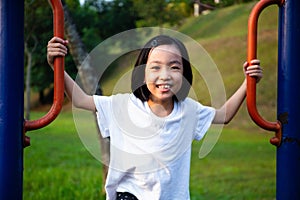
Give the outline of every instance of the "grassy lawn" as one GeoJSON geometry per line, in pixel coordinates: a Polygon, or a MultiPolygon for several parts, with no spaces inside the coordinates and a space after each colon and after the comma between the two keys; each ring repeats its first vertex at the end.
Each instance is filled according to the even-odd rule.
{"type": "Polygon", "coordinates": [[[191,193],[192,199],[271,199],[275,199],[275,156],[276,148],[268,143],[269,135],[262,135],[255,131],[251,133],[244,130],[234,130],[225,128],[222,133],[218,142],[211,153],[203,159],[199,160],[197,157],[200,144],[194,144],[191,172],[191,193]]]}
{"type": "MultiPolygon", "coordinates": [[[[82,144],[77,134],[73,119],[72,113],[70,112],[64,112],[59,116],[57,120],[47,127],[39,130],[30,132],[27,135],[31,137],[31,146],[26,148],[24,151],[24,187],[23,198],[28,200],[39,199],[101,199],[102,185],[101,163],[92,157],[82,144]]],[[[32,118],[36,118],[42,113],[32,113],[34,114],[32,118]]]]}
{"type": "MultiPolygon", "coordinates": [[[[91,156],[79,139],[73,120],[72,112],[68,111],[64,111],[55,122],[46,128],[28,133],[31,138],[31,146],[26,148],[24,154],[24,189],[23,194],[24,200],[68,199],[104,199],[102,188],[101,163],[91,156]]],[[[257,132],[250,133],[244,130],[236,130],[225,128],[221,134],[221,136],[210,154],[203,159],[199,159],[198,155],[202,142],[195,142],[193,145],[192,162],[190,182],[191,198],[195,200],[200,199],[275,199],[275,154],[276,148],[269,144],[268,140],[270,136],[257,132]]],[[[33,118],[37,117],[42,113],[34,113],[33,118]]]]}

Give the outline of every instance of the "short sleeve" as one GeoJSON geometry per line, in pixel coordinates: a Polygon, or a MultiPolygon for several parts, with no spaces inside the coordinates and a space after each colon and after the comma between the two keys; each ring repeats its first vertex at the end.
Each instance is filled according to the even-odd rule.
{"type": "Polygon", "coordinates": [[[197,140],[201,140],[204,136],[210,127],[214,118],[216,111],[214,108],[206,106],[201,105],[203,104],[197,103],[197,109],[196,113],[197,117],[197,121],[195,131],[194,139],[197,140]]]}
{"type": "Polygon", "coordinates": [[[111,120],[111,115],[110,117],[111,111],[110,113],[111,108],[112,98],[111,97],[95,95],[93,97],[96,108],[97,111],[96,111],[98,127],[99,127],[101,134],[104,138],[109,137],[110,137],[109,127],[109,123],[111,120]]]}

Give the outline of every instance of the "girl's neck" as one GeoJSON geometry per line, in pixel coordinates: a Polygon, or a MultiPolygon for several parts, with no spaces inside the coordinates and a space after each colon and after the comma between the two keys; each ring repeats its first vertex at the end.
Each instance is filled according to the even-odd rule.
{"type": "Polygon", "coordinates": [[[169,115],[173,110],[174,106],[174,102],[173,99],[166,101],[155,101],[151,98],[149,98],[149,100],[147,102],[149,106],[149,107],[153,113],[159,117],[165,117],[169,115]]]}

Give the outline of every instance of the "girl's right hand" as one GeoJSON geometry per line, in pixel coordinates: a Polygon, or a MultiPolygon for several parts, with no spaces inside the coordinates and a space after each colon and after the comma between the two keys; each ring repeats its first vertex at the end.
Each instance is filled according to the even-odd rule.
{"type": "Polygon", "coordinates": [[[66,55],[68,50],[66,46],[68,43],[68,41],[57,37],[53,37],[48,43],[47,48],[47,60],[50,66],[53,67],[54,62],[54,58],[58,56],[64,56],[66,55]]]}

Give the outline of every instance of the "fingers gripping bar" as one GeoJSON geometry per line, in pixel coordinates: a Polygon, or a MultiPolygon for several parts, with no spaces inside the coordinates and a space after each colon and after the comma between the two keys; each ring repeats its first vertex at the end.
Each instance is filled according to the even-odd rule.
{"type": "MultiPolygon", "coordinates": [[[[247,106],[249,114],[254,122],[263,129],[276,132],[274,137],[270,139],[270,143],[276,146],[278,146],[281,144],[282,130],[280,121],[272,122],[267,121],[261,117],[257,110],[256,103],[256,77],[251,77],[247,74],[247,106]]],[[[273,4],[278,4],[276,5],[281,6],[284,4],[284,0],[260,0],[255,6],[252,10],[249,17],[248,26],[248,47],[247,62],[250,63],[252,59],[256,59],[257,55],[257,26],[258,18],[263,9],[273,4]]]]}
{"type": "MultiPolygon", "coordinates": [[[[48,113],[39,119],[30,121],[26,120],[24,122],[24,145],[25,147],[30,145],[29,138],[25,135],[26,131],[34,130],[39,129],[46,126],[52,122],[56,118],[60,112],[62,108],[62,104],[64,99],[64,57],[56,57],[54,60],[54,90],[53,103],[48,113]]],[[[48,0],[51,5],[53,13],[53,22],[54,36],[62,38],[64,37],[64,14],[62,4],[60,0],[48,0]]]]}

